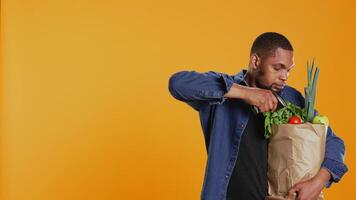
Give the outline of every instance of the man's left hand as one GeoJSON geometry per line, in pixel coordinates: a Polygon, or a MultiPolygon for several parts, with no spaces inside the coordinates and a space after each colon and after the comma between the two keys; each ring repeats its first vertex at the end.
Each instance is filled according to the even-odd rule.
{"type": "Polygon", "coordinates": [[[317,174],[311,179],[295,184],[288,192],[287,200],[293,199],[295,192],[297,195],[296,200],[317,200],[319,196],[319,195],[326,184],[327,182],[331,177],[330,173],[325,168],[321,168],[317,174]]]}

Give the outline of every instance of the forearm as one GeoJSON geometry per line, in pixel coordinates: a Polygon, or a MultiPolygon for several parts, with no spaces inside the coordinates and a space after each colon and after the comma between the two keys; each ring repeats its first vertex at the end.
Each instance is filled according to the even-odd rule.
{"type": "Polygon", "coordinates": [[[235,83],[233,83],[232,86],[228,92],[229,93],[227,93],[223,96],[226,98],[245,99],[247,95],[246,88],[248,87],[240,85],[235,83]]]}
{"type": "Polygon", "coordinates": [[[331,178],[327,184],[326,187],[330,187],[333,182],[339,182],[340,180],[343,176],[348,170],[348,169],[344,162],[345,156],[345,145],[342,139],[337,136],[336,135],[330,127],[328,127],[326,143],[324,160],[320,168],[324,168],[328,170],[331,175],[331,178]]]}
{"type": "Polygon", "coordinates": [[[324,187],[331,178],[331,175],[329,171],[325,168],[320,168],[320,169],[316,175],[314,176],[313,180],[316,181],[316,182],[324,187]]]}

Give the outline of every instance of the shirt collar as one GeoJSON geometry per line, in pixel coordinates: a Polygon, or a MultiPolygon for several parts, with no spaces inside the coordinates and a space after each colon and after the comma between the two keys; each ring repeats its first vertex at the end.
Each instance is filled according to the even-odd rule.
{"type": "Polygon", "coordinates": [[[234,81],[239,84],[244,83],[246,85],[248,85],[246,81],[245,82],[245,78],[247,71],[246,69],[242,69],[241,71],[237,73],[234,77],[234,81]]]}

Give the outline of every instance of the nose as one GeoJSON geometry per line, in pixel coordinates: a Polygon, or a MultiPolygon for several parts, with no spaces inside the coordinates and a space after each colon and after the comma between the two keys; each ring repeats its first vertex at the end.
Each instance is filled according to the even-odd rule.
{"type": "Polygon", "coordinates": [[[284,81],[287,81],[289,73],[290,72],[284,71],[286,72],[282,72],[281,76],[280,74],[280,79],[284,81]]]}

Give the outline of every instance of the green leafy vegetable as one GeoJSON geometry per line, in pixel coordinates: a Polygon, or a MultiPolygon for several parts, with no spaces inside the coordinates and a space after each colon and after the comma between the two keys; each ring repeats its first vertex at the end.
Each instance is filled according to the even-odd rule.
{"type": "Polygon", "coordinates": [[[286,102],[286,106],[274,112],[267,112],[263,113],[265,117],[265,133],[264,135],[267,140],[272,134],[272,124],[287,124],[291,116],[298,116],[304,121],[306,121],[307,117],[306,111],[298,106],[295,105],[289,102],[286,102]]]}
{"type": "MultiPolygon", "coordinates": [[[[272,124],[287,124],[291,116],[297,116],[301,118],[303,122],[313,122],[314,116],[314,110],[316,94],[317,83],[320,70],[315,64],[314,59],[310,65],[307,61],[307,72],[308,82],[307,87],[304,88],[305,94],[305,110],[289,102],[288,101],[286,106],[274,112],[264,112],[265,120],[265,138],[268,139],[272,134],[272,124]]],[[[320,123],[320,121],[318,118],[314,121],[320,123]]],[[[326,124],[326,120],[323,120],[324,124],[326,124]]]]}

